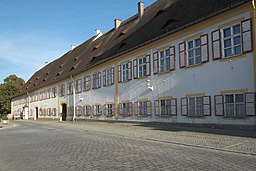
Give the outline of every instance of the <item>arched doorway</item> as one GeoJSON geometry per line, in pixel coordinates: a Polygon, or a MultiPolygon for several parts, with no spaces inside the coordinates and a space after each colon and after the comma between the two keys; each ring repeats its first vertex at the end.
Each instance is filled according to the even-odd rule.
{"type": "Polygon", "coordinates": [[[64,104],[62,104],[62,121],[66,121],[67,113],[67,106],[64,102],[64,104]]]}

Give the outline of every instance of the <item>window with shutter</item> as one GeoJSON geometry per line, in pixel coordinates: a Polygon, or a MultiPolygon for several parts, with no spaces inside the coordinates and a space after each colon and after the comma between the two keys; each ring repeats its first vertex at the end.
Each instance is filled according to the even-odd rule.
{"type": "Polygon", "coordinates": [[[152,112],[152,106],[151,101],[148,101],[146,102],[147,106],[147,111],[146,115],[149,116],[151,116],[152,112]]]}
{"type": "Polygon", "coordinates": [[[216,30],[212,32],[212,37],[211,35],[212,39],[212,48],[213,60],[221,59],[221,39],[220,30],[218,30],[220,29],[216,30]]]}
{"type": "Polygon", "coordinates": [[[122,78],[121,71],[122,73],[121,69],[121,65],[118,65],[118,81],[119,83],[122,82],[122,78]]]}
{"type": "Polygon", "coordinates": [[[103,73],[103,86],[106,86],[106,70],[104,70],[103,73]]]}
{"type": "Polygon", "coordinates": [[[187,62],[188,66],[191,66],[196,65],[201,63],[201,40],[202,39],[198,38],[187,42],[187,59],[188,57],[187,62]]]}
{"type": "Polygon", "coordinates": [[[247,93],[245,94],[245,98],[246,114],[248,116],[255,116],[256,114],[255,108],[256,106],[256,102],[255,104],[256,98],[256,94],[254,93],[247,93]]]}
{"type": "Polygon", "coordinates": [[[138,106],[138,102],[134,102],[134,115],[137,116],[138,116],[139,112],[138,110],[139,110],[138,106]]]}
{"type": "Polygon", "coordinates": [[[208,62],[209,61],[209,57],[208,42],[208,34],[207,34],[200,36],[201,42],[200,47],[201,45],[201,62],[204,63],[208,62]]]}
{"type": "Polygon", "coordinates": [[[179,60],[180,68],[184,68],[186,65],[186,46],[185,42],[183,42],[179,44],[179,60]]]}
{"type": "Polygon", "coordinates": [[[223,116],[224,114],[224,104],[222,103],[224,103],[223,99],[223,95],[216,95],[215,97],[214,95],[215,109],[215,115],[218,116],[223,116]]]}
{"type": "Polygon", "coordinates": [[[159,100],[155,100],[154,102],[154,106],[155,116],[159,116],[160,111],[159,110],[159,100]]]}
{"type": "Polygon", "coordinates": [[[171,101],[171,115],[177,115],[177,99],[176,98],[172,98],[171,101]]]}
{"type": "Polygon", "coordinates": [[[111,85],[115,84],[114,83],[114,68],[115,67],[111,68],[111,85]]]}
{"type": "Polygon", "coordinates": [[[159,72],[159,65],[158,52],[155,52],[153,55],[153,73],[156,74],[159,72]]]}
{"type": "Polygon", "coordinates": [[[188,100],[185,96],[184,98],[181,98],[181,115],[185,116],[188,115],[188,100]]]}
{"type": "Polygon", "coordinates": [[[244,94],[225,94],[224,97],[224,115],[228,117],[240,117],[245,116],[245,99],[244,94]]]}

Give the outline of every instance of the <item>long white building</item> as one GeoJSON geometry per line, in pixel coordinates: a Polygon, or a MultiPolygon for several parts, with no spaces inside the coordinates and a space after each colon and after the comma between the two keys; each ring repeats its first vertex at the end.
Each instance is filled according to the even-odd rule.
{"type": "Polygon", "coordinates": [[[256,49],[255,45],[256,39],[255,29],[256,25],[256,0],[227,0],[223,1],[211,0],[159,0],[146,8],[142,2],[138,3],[138,13],[125,21],[115,20],[113,29],[103,35],[98,29],[95,36],[73,49],[35,73],[12,100],[12,113],[17,117],[21,116],[25,119],[54,119],[58,120],[85,119],[161,122],[256,125],[255,103],[256,81],[256,49]]]}

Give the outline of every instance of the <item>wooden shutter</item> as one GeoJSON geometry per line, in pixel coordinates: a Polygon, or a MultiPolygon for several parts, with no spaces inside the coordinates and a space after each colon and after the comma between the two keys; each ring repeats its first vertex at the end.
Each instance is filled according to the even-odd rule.
{"type": "Polygon", "coordinates": [[[107,109],[107,104],[104,104],[103,107],[103,115],[107,116],[106,115],[107,111],[106,113],[107,109]]]}
{"type": "Polygon", "coordinates": [[[215,97],[214,95],[215,107],[215,115],[218,116],[224,116],[224,100],[223,95],[216,95],[215,97]]]}
{"type": "Polygon", "coordinates": [[[154,102],[154,106],[155,116],[159,116],[160,114],[159,101],[160,100],[155,100],[154,102]]]}
{"type": "Polygon", "coordinates": [[[170,58],[170,71],[175,70],[176,61],[175,58],[175,46],[173,46],[169,48],[170,58]]]}
{"type": "Polygon", "coordinates": [[[188,100],[185,96],[184,98],[181,98],[181,115],[185,116],[188,115],[188,100]]]}
{"type": "Polygon", "coordinates": [[[106,70],[104,70],[103,73],[103,86],[106,86],[106,70]]]}
{"type": "Polygon", "coordinates": [[[122,113],[122,103],[119,103],[118,106],[118,114],[121,115],[122,115],[123,111],[122,113]]]}
{"type": "Polygon", "coordinates": [[[131,80],[132,78],[132,62],[130,60],[128,63],[128,80],[131,80]]]}
{"type": "Polygon", "coordinates": [[[182,68],[186,67],[186,46],[185,42],[183,42],[179,44],[179,62],[180,68],[182,68]]]}
{"type": "Polygon", "coordinates": [[[153,73],[155,74],[159,73],[159,61],[158,52],[155,52],[153,55],[153,73]]]}
{"type": "Polygon", "coordinates": [[[129,102],[128,105],[129,110],[128,113],[129,116],[132,116],[133,106],[132,102],[129,102]]]}
{"type": "Polygon", "coordinates": [[[134,115],[137,116],[138,116],[138,102],[134,102],[134,115]]]}
{"type": "Polygon", "coordinates": [[[137,79],[138,77],[138,70],[137,63],[137,59],[134,59],[133,62],[133,75],[134,79],[137,79]]]}
{"type": "Polygon", "coordinates": [[[177,115],[177,99],[175,98],[173,98],[170,100],[171,104],[171,115],[177,115]]]}
{"type": "Polygon", "coordinates": [[[90,90],[91,88],[91,76],[88,76],[88,82],[89,82],[87,90],[90,90]]]}
{"type": "Polygon", "coordinates": [[[256,115],[255,112],[256,112],[255,109],[256,105],[255,107],[256,95],[255,93],[245,93],[245,106],[246,116],[254,116],[256,115]]]}
{"type": "Polygon", "coordinates": [[[241,22],[242,34],[242,41],[243,53],[251,52],[253,49],[252,44],[253,46],[252,31],[252,19],[249,19],[245,20],[241,22]]]}
{"type": "Polygon", "coordinates": [[[152,112],[152,106],[151,101],[147,101],[146,103],[147,107],[147,116],[151,116],[152,112]]]}
{"type": "Polygon", "coordinates": [[[204,96],[203,99],[203,115],[206,116],[210,116],[211,114],[211,96],[204,96]]]}
{"type": "Polygon", "coordinates": [[[200,45],[201,51],[201,62],[204,63],[208,62],[209,61],[209,57],[208,42],[208,34],[204,34],[206,35],[201,35],[200,38],[201,42],[200,40],[201,44],[200,45]]]}
{"type": "Polygon", "coordinates": [[[213,60],[221,59],[221,38],[220,31],[219,29],[212,32],[212,50],[213,60]]]}
{"type": "Polygon", "coordinates": [[[98,73],[99,80],[99,84],[98,88],[102,87],[101,86],[101,72],[98,73]]]}
{"type": "Polygon", "coordinates": [[[122,70],[120,69],[122,69],[120,64],[119,66],[118,64],[118,81],[119,83],[122,82],[122,70]]]}
{"type": "Polygon", "coordinates": [[[111,83],[113,86],[114,83],[114,79],[115,81],[114,76],[114,67],[112,67],[111,70],[111,83]]]}
{"type": "Polygon", "coordinates": [[[150,76],[151,74],[150,60],[150,55],[147,55],[146,58],[146,76],[150,76]]]}

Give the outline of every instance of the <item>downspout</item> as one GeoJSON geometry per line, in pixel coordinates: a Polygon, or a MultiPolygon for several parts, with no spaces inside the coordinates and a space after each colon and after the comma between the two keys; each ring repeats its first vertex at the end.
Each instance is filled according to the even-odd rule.
{"type": "Polygon", "coordinates": [[[75,98],[75,81],[72,76],[73,75],[70,75],[71,81],[72,79],[73,87],[72,86],[73,94],[73,114],[74,112],[73,117],[73,121],[76,121],[76,111],[75,98]]]}

